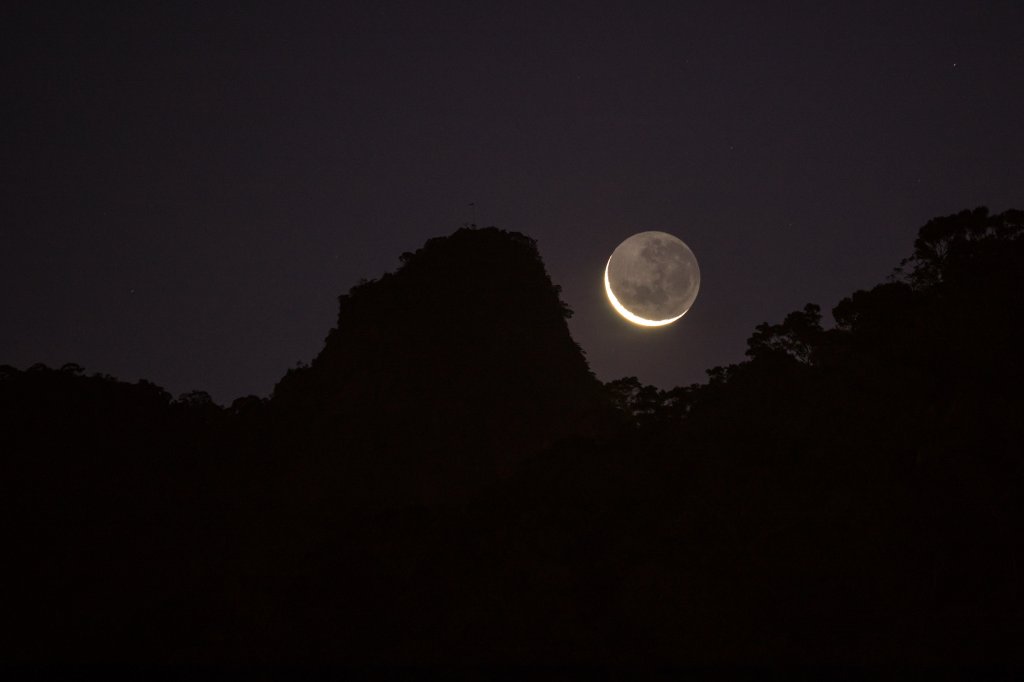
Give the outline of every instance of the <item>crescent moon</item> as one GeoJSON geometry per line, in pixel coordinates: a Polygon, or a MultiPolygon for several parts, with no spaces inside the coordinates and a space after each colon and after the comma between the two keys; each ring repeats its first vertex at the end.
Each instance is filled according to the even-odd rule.
{"type": "Polygon", "coordinates": [[[608,270],[611,260],[609,257],[604,274],[604,282],[607,295],[613,307],[618,313],[631,322],[642,326],[653,327],[663,326],[671,323],[681,318],[686,312],[674,317],[660,320],[649,320],[636,315],[624,307],[617,299],[612,290],[608,274],[608,270]]]}

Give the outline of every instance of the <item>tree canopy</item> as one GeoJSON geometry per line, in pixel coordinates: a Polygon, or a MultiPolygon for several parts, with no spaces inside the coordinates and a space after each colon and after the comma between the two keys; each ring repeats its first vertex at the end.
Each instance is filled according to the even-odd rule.
{"type": "Polygon", "coordinates": [[[709,370],[707,383],[665,390],[629,377],[599,384],[564,324],[568,312],[529,237],[494,229],[462,230],[403,255],[400,270],[360,284],[339,298],[338,322],[317,358],[283,377],[270,400],[248,395],[222,409],[200,390],[173,397],[150,382],[124,383],[68,363],[59,369],[0,366],[0,420],[13,594],[5,615],[19,627],[4,643],[4,661],[236,663],[481,663],[892,665],[1024,664],[1019,643],[1024,555],[1024,395],[1021,212],[977,209],[931,220],[920,229],[913,252],[889,280],[838,301],[829,327],[816,303],[754,327],[743,362],[709,370]]]}

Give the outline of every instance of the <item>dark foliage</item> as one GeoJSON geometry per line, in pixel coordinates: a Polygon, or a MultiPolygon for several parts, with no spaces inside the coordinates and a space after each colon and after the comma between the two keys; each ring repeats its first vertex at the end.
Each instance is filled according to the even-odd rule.
{"type": "MultiPolygon", "coordinates": [[[[445,238],[432,239],[418,252],[403,254],[401,269],[376,281],[362,283],[340,298],[338,325],[328,333],[324,349],[309,366],[291,370],[276,386],[270,407],[280,423],[277,433],[296,449],[291,457],[331,457],[328,496],[360,497],[360,504],[434,502],[469,496],[512,470],[520,460],[570,436],[595,436],[614,415],[600,385],[589,370],[581,350],[570,337],[565,320],[570,314],[548,276],[532,239],[493,228],[463,229],[445,238]]],[[[317,470],[318,485],[325,483],[325,470],[317,470]]]]}
{"type": "Polygon", "coordinates": [[[270,401],[249,395],[222,409],[200,391],[172,398],[151,383],[127,384],[68,365],[60,369],[0,367],[0,426],[4,433],[5,528],[16,591],[7,615],[19,628],[4,644],[7,661],[403,663],[457,663],[1022,665],[1019,631],[1024,621],[1024,471],[1022,467],[1023,213],[975,210],[929,221],[893,280],[840,301],[826,330],[817,304],[755,328],[743,363],[709,370],[708,383],[662,391],[628,378],[600,385],[564,325],[568,313],[529,238],[493,229],[461,230],[402,257],[402,268],[341,296],[338,322],[317,359],[283,377],[270,401]]]}

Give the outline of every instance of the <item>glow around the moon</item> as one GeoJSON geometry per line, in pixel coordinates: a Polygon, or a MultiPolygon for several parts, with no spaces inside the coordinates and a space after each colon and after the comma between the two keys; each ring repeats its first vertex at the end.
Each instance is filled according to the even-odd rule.
{"type": "Polygon", "coordinates": [[[700,274],[696,259],[691,250],[682,241],[670,234],[656,231],[649,231],[633,235],[618,246],[606,264],[604,275],[605,289],[611,304],[618,313],[634,324],[649,327],[665,326],[681,318],[691,307],[699,291],[700,274]]]}

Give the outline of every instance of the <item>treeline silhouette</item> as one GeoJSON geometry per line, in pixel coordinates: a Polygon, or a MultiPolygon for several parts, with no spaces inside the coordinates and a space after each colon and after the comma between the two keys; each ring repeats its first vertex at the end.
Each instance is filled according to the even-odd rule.
{"type": "Polygon", "coordinates": [[[269,400],[249,395],[222,409],[200,391],[173,398],[157,386],[86,374],[79,366],[0,368],[8,577],[7,620],[15,626],[1,657],[8,662],[299,663],[868,664],[1022,664],[1024,496],[1022,433],[1024,212],[978,209],[931,220],[920,229],[912,253],[887,282],[840,301],[828,329],[816,304],[754,329],[744,363],[711,369],[707,383],[661,391],[629,377],[601,385],[568,333],[564,306],[531,238],[495,229],[462,229],[403,256],[400,269],[341,295],[338,319],[317,359],[283,377],[269,400]]]}

